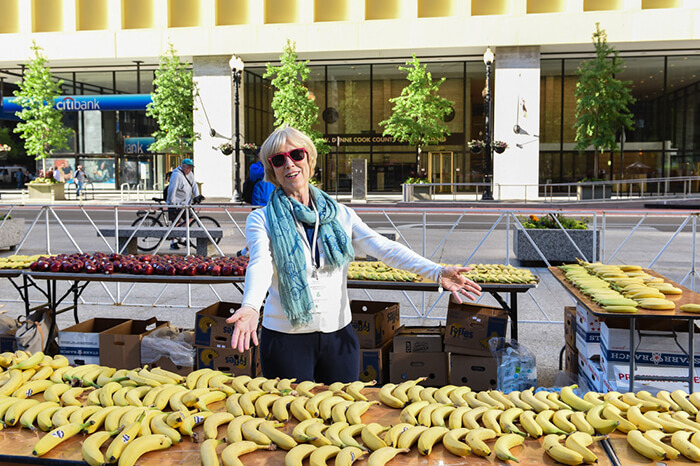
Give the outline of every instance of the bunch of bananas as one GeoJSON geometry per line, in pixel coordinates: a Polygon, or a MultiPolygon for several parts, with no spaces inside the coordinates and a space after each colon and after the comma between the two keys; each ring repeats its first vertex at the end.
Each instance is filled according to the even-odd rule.
{"type": "Polygon", "coordinates": [[[385,385],[376,393],[379,401],[370,400],[364,390],[375,382],[334,383],[326,387],[310,381],[229,375],[212,369],[200,369],[183,376],[157,368],[119,369],[92,364],[72,368],[65,357],[19,352],[0,354],[0,417],[5,427],[18,426],[44,433],[35,444],[33,454],[43,457],[59,444],[82,433],[87,435],[81,446],[83,458],[90,465],[109,463],[134,464],[141,455],[182,442],[184,437],[200,443],[202,464],[242,464],[241,456],[265,448],[286,450],[285,465],[299,465],[308,457],[311,465],[321,465],[333,457],[336,465],[349,465],[366,455],[370,465],[381,465],[415,447],[421,455],[429,455],[440,442],[449,453],[459,456],[495,456],[502,461],[517,461],[518,448],[527,438],[540,439],[547,454],[558,462],[571,465],[596,462],[596,454],[589,446],[616,430],[627,434],[627,440],[634,450],[656,462],[682,456],[700,463],[700,419],[700,393],[670,392],[605,393],[588,392],[582,398],[574,392],[575,386],[563,387],[560,392],[525,390],[505,394],[496,390],[474,391],[465,386],[422,387],[423,378],[385,385]],[[398,410],[397,422],[387,426],[371,420],[379,404],[398,410]]]}
{"type": "Polygon", "coordinates": [[[9,257],[0,257],[0,269],[25,269],[29,268],[30,264],[37,260],[42,255],[34,255],[30,256],[26,255],[10,255],[9,257]]]}
{"type": "MultiPolygon", "coordinates": [[[[642,270],[641,266],[635,265],[610,265],[606,264],[581,262],[580,264],[565,265],[561,267],[567,279],[595,302],[602,306],[606,311],[622,313],[635,313],[639,308],[661,310],[672,310],[676,308],[675,302],[666,298],[670,295],[682,295],[682,290],[658,277],[654,277],[642,270]]],[[[694,312],[689,307],[688,312],[694,312]]]]}
{"type": "Polygon", "coordinates": [[[467,267],[473,268],[468,273],[462,274],[469,279],[478,283],[524,284],[537,283],[537,277],[533,275],[529,269],[523,269],[517,268],[511,265],[497,264],[471,264],[467,267]]]}
{"type": "Polygon", "coordinates": [[[347,275],[348,279],[357,280],[370,280],[383,281],[406,282],[413,282],[418,279],[418,275],[402,270],[393,268],[380,261],[371,262],[361,261],[352,261],[349,266],[347,275]]]}

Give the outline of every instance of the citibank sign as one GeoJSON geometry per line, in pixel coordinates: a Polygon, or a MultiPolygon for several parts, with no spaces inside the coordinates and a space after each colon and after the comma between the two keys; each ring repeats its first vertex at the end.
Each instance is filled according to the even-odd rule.
{"type": "Polygon", "coordinates": [[[72,97],[65,97],[55,102],[55,106],[58,110],[65,111],[74,111],[97,110],[101,110],[100,106],[100,102],[94,98],[87,100],[77,100],[72,97]]]}

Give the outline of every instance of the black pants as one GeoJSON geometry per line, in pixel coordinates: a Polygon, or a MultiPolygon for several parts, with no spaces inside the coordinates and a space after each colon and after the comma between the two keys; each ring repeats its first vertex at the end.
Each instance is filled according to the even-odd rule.
{"type": "Polygon", "coordinates": [[[328,333],[317,332],[305,334],[287,334],[267,329],[262,327],[260,340],[261,362],[263,374],[266,378],[295,378],[299,381],[309,380],[329,384],[335,382],[351,382],[359,379],[359,342],[353,327],[349,325],[339,331],[328,333]]]}

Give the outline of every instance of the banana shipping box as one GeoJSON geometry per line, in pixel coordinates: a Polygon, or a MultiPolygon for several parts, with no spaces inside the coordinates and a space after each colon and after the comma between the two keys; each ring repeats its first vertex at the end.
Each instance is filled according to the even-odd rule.
{"type": "Polygon", "coordinates": [[[578,351],[572,347],[567,344],[566,347],[565,352],[564,369],[568,372],[575,375],[578,374],[578,351]]]}
{"type": "Polygon", "coordinates": [[[577,315],[575,306],[564,306],[565,341],[571,348],[576,348],[576,329],[577,315]]]}
{"type": "Polygon", "coordinates": [[[169,325],[169,321],[160,321],[153,317],[146,320],[130,320],[106,330],[100,334],[100,364],[112,367],[119,369],[123,368],[128,369],[142,367],[141,356],[141,341],[144,336],[161,327],[169,325]]]}
{"type": "Polygon", "coordinates": [[[604,383],[605,377],[599,363],[594,360],[587,358],[579,352],[578,355],[578,372],[579,380],[583,380],[590,389],[596,391],[600,392],[604,391],[604,383]]]}
{"type": "Polygon", "coordinates": [[[350,303],[352,315],[352,325],[355,330],[359,340],[360,347],[369,349],[381,347],[394,336],[395,331],[400,327],[400,303],[392,302],[368,301],[352,300],[350,303]]]}
{"type": "Polygon", "coordinates": [[[508,313],[499,307],[463,303],[461,304],[454,302],[451,297],[448,307],[444,340],[446,352],[479,356],[491,356],[488,340],[493,337],[505,337],[508,318],[508,313]]]}
{"type": "Polygon", "coordinates": [[[71,364],[77,365],[92,364],[100,364],[100,354],[108,349],[107,338],[101,338],[101,334],[105,331],[128,321],[128,319],[108,318],[93,318],[59,331],[58,338],[58,342],[60,353],[68,358],[71,364]]]}
{"type": "Polygon", "coordinates": [[[443,352],[445,327],[411,327],[401,326],[394,335],[393,340],[393,347],[395,352],[412,353],[443,352]]]}
{"type": "Polygon", "coordinates": [[[230,345],[230,341],[233,331],[233,325],[226,323],[226,320],[240,307],[241,303],[217,302],[197,312],[195,316],[195,345],[205,347],[213,346],[218,346],[222,343],[230,345]]]}
{"type": "Polygon", "coordinates": [[[364,382],[369,382],[375,379],[380,386],[389,382],[389,369],[390,353],[392,350],[392,340],[388,340],[382,347],[371,349],[360,349],[360,374],[359,379],[364,382]]]}
{"type": "Polygon", "coordinates": [[[462,355],[454,353],[450,353],[449,357],[450,361],[450,372],[449,383],[455,385],[465,385],[469,386],[474,390],[488,390],[497,388],[497,364],[496,359],[489,357],[485,357],[462,355]]]}
{"type": "Polygon", "coordinates": [[[408,380],[412,380],[421,377],[426,377],[425,381],[421,382],[421,385],[428,386],[441,387],[449,383],[449,354],[444,352],[434,353],[402,353],[390,352],[390,381],[397,384],[408,380]]]}
{"type": "Polygon", "coordinates": [[[592,312],[579,304],[576,308],[576,349],[588,358],[595,356],[600,354],[600,337],[601,321],[592,312]]]}
{"type": "MultiPolygon", "coordinates": [[[[688,390],[687,380],[688,374],[688,368],[661,366],[637,365],[635,372],[635,382],[634,387],[635,391],[646,390],[654,394],[661,390],[672,391],[677,389],[688,390]],[[658,379],[665,377],[673,377],[684,378],[681,380],[671,381],[658,379]],[[652,380],[639,380],[640,375],[642,377],[648,377],[652,380]]],[[[609,367],[610,371],[606,382],[609,386],[608,390],[622,391],[623,392],[629,391],[629,381],[630,377],[628,364],[615,364],[609,367]]],[[[695,375],[693,379],[695,385],[700,384],[700,375],[695,375]]]]}
{"type": "Polygon", "coordinates": [[[241,353],[237,350],[230,348],[230,342],[227,348],[213,347],[197,347],[196,362],[197,369],[207,368],[237,375],[243,375],[256,376],[256,347],[252,347],[247,351],[241,353]]]}

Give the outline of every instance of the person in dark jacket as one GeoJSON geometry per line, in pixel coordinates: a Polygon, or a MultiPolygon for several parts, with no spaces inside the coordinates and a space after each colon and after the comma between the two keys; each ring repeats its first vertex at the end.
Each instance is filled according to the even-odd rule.
{"type": "Polygon", "coordinates": [[[273,184],[264,180],[265,171],[264,170],[264,166],[261,161],[258,161],[250,166],[249,175],[250,179],[254,184],[252,196],[252,204],[256,206],[266,206],[268,202],[270,195],[275,188],[273,184]]]}

